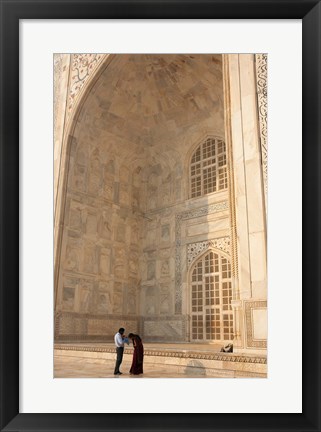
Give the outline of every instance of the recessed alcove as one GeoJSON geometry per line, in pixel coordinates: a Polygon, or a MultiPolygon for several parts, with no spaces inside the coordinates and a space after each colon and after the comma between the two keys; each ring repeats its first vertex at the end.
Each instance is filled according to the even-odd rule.
{"type": "MultiPolygon", "coordinates": [[[[192,336],[190,327],[191,303],[191,262],[187,261],[188,248],[206,248],[229,254],[230,234],[228,191],[225,187],[191,197],[191,158],[198,146],[207,141],[224,143],[225,137],[222,55],[115,55],[99,76],[82,105],[67,153],[68,165],[58,283],[56,310],[58,314],[56,340],[107,340],[121,324],[130,330],[140,332],[146,341],[190,341],[192,336]]],[[[216,164],[209,175],[215,176],[216,164]]]]}

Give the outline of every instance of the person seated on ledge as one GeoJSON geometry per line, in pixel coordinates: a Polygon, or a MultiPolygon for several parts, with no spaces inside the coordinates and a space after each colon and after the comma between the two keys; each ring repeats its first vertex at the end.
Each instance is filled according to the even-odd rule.
{"type": "Polygon", "coordinates": [[[230,343],[225,346],[221,348],[220,352],[228,352],[226,353],[231,352],[232,354],[233,350],[233,345],[234,344],[230,343]]]}

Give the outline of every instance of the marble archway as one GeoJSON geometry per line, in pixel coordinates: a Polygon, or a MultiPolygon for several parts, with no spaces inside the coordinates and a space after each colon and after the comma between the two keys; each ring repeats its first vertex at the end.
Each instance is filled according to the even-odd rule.
{"type": "Polygon", "coordinates": [[[225,137],[222,72],[222,59],[220,55],[124,56],[111,57],[80,104],[74,125],[67,134],[66,157],[62,165],[66,178],[62,193],[64,206],[55,210],[62,216],[58,225],[62,238],[57,246],[57,291],[56,311],[59,318],[56,326],[58,338],[80,338],[96,340],[112,333],[119,319],[134,330],[139,329],[147,340],[186,340],[187,305],[186,298],[186,251],[189,244],[229,235],[229,216],[228,196],[226,191],[189,201],[184,175],[186,158],[201,136],[217,135],[225,137]],[[180,282],[176,270],[180,260],[180,282]]]}

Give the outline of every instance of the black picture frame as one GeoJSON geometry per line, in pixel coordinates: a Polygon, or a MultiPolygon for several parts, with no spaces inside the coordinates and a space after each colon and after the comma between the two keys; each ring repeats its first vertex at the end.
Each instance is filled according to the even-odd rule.
{"type": "MultiPolygon", "coordinates": [[[[320,320],[321,311],[320,296],[320,191],[321,179],[320,148],[321,114],[320,108],[321,80],[320,72],[321,64],[321,1],[299,0],[217,0],[175,0],[168,2],[155,0],[95,1],[84,0],[72,1],[40,0],[0,0],[1,10],[1,164],[0,172],[1,186],[1,250],[0,254],[1,296],[0,300],[1,314],[1,384],[1,414],[0,421],[1,431],[67,431],[71,430],[92,431],[189,431],[217,430],[242,431],[246,430],[265,431],[320,431],[321,400],[320,395],[320,357],[321,343],[320,320]],[[19,407],[19,19],[98,19],[136,18],[217,19],[302,19],[303,29],[303,259],[303,412],[299,414],[146,414],[133,414],[119,418],[119,414],[19,414],[19,407]]],[[[283,355],[291,356],[291,347],[287,347],[283,355]]]]}

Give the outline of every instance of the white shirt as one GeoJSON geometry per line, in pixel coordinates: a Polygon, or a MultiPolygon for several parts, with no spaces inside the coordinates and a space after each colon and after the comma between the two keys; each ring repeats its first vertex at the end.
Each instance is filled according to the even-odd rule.
{"type": "Polygon", "coordinates": [[[114,339],[116,347],[124,347],[124,342],[122,337],[120,333],[118,332],[117,332],[114,337],[114,339]]]}

